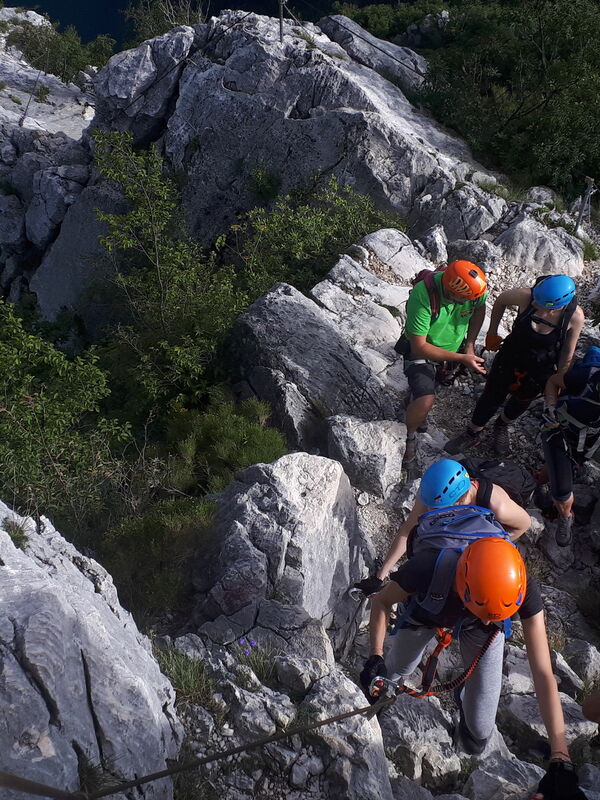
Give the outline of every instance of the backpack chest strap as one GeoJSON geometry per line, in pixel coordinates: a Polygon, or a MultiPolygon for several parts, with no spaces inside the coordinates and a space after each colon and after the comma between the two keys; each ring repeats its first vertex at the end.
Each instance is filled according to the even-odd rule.
{"type": "Polygon", "coordinates": [[[586,440],[589,435],[596,435],[597,439],[594,443],[585,453],[586,458],[591,458],[594,454],[600,445],[600,427],[592,427],[581,422],[567,412],[565,406],[559,406],[557,409],[557,417],[561,422],[565,422],[579,431],[578,437],[577,448],[577,453],[584,453],[586,440]]]}

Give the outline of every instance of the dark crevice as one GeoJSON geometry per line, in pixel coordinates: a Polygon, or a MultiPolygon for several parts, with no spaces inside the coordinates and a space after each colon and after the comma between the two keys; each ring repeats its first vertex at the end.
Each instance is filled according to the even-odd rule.
{"type": "Polygon", "coordinates": [[[102,742],[103,738],[102,729],[95,710],[92,697],[91,686],[91,679],[88,664],[84,653],[80,650],[84,677],[87,701],[90,713],[93,723],[94,731],[101,764],[105,770],[107,768],[104,750],[102,742]]]}
{"type": "Polygon", "coordinates": [[[50,725],[60,728],[61,726],[60,715],[57,703],[46,686],[37,666],[30,661],[25,652],[25,648],[24,631],[18,627],[15,620],[11,620],[14,631],[14,638],[13,653],[21,669],[31,685],[37,692],[43,700],[48,712],[50,725]]]}

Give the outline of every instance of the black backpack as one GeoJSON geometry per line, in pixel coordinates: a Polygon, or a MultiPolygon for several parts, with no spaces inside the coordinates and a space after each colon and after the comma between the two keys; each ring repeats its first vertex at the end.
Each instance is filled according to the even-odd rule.
{"type": "Polygon", "coordinates": [[[503,488],[516,503],[524,508],[530,506],[537,484],[532,475],[513,461],[502,459],[466,458],[460,462],[468,471],[470,477],[479,481],[479,488],[476,500],[477,505],[488,508],[493,486],[495,484],[503,488]]]}

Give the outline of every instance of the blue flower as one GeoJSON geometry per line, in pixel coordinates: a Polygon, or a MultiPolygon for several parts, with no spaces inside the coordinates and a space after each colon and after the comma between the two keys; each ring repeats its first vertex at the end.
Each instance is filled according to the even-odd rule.
{"type": "Polygon", "coordinates": [[[238,641],[239,644],[242,645],[246,643],[246,639],[244,638],[240,638],[238,641]]]}
{"type": "Polygon", "coordinates": [[[244,655],[248,656],[250,653],[251,652],[250,649],[245,649],[244,651],[244,655]]]}
{"type": "Polygon", "coordinates": [[[249,643],[251,647],[253,647],[257,646],[257,642],[253,640],[250,640],[249,643]]]}

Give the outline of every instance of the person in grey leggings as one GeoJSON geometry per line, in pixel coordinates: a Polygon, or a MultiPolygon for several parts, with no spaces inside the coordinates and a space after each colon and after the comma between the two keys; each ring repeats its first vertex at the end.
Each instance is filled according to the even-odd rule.
{"type": "MultiPolygon", "coordinates": [[[[496,637],[491,646],[482,658],[471,676],[465,683],[461,692],[461,704],[466,725],[470,734],[464,744],[472,749],[477,749],[477,743],[486,744],[494,729],[496,713],[499,701],[502,683],[502,669],[504,650],[504,635],[501,631],[496,637]]],[[[435,630],[425,626],[403,628],[395,635],[391,637],[390,649],[386,657],[386,664],[393,680],[398,678],[404,681],[419,666],[425,649],[435,635],[435,630]]],[[[475,624],[460,631],[459,644],[465,670],[469,667],[489,637],[491,631],[483,626],[475,624]]]]}

